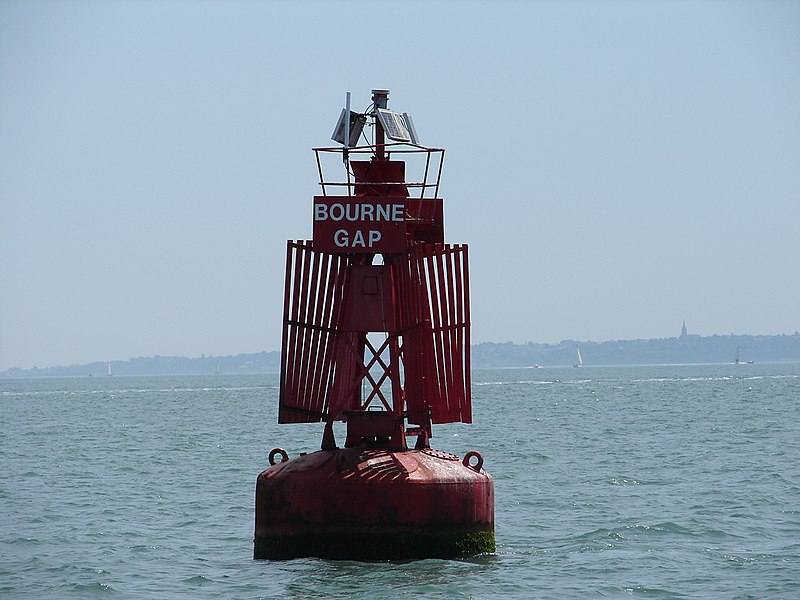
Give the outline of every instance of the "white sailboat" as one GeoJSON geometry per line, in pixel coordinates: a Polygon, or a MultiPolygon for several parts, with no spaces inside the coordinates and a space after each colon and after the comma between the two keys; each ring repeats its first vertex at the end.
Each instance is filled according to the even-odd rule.
{"type": "Polygon", "coordinates": [[[112,376],[112,369],[111,362],[108,362],[107,369],[107,376],[112,376]]]}
{"type": "Polygon", "coordinates": [[[583,362],[579,346],[576,346],[576,357],[574,367],[581,367],[583,366],[583,362]]]}
{"type": "Polygon", "coordinates": [[[735,356],[734,364],[738,365],[743,364],[753,364],[753,361],[746,361],[746,363],[742,362],[740,359],[740,350],[738,346],[737,347],[737,348],[735,356]]]}

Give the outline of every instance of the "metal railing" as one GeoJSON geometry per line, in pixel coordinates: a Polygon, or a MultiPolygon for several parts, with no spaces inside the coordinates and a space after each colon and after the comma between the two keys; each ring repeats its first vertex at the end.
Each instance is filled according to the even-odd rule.
{"type": "Polygon", "coordinates": [[[357,146],[348,148],[340,147],[332,147],[314,148],[319,176],[319,182],[323,196],[329,196],[329,188],[344,190],[341,194],[330,193],[330,195],[343,195],[352,196],[356,185],[365,182],[356,182],[348,161],[353,157],[374,158],[381,149],[387,160],[391,160],[393,156],[403,158],[410,158],[417,163],[406,162],[407,166],[417,166],[422,172],[422,180],[401,182],[395,181],[368,181],[369,186],[392,186],[402,185],[408,188],[410,197],[413,191],[419,190],[418,198],[426,198],[430,191],[432,199],[438,197],[445,150],[440,148],[430,148],[408,143],[390,143],[379,147],[375,145],[357,146]],[[323,167],[323,157],[339,156],[347,177],[346,181],[326,180],[323,167]]]}

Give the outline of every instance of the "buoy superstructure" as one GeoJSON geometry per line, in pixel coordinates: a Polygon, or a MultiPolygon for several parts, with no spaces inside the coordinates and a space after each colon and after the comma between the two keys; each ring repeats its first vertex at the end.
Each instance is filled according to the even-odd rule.
{"type": "Polygon", "coordinates": [[[324,422],[321,450],[291,458],[280,447],[269,452],[269,467],[259,474],[256,485],[254,557],[258,559],[322,558],[372,560],[456,557],[494,551],[494,485],[477,450],[462,456],[430,448],[433,424],[471,422],[470,325],[468,246],[444,242],[443,202],[438,193],[445,150],[420,146],[411,117],[388,109],[389,90],[375,90],[365,112],[350,111],[350,93],[332,138],[341,146],[314,149],[322,192],[313,198],[313,240],[287,242],[278,423],[324,422]],[[325,178],[330,159],[344,167],[342,177],[325,178]],[[336,445],[334,422],[346,423],[344,447],[336,445]]]}

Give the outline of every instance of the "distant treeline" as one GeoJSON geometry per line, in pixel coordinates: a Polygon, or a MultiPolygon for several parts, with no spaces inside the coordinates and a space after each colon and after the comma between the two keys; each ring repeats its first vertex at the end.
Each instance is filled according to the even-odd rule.
{"type": "Polygon", "coordinates": [[[112,376],[169,375],[251,373],[279,372],[280,366],[280,353],[274,351],[232,356],[203,356],[196,358],[169,356],[137,357],[124,361],[96,362],[79,365],[26,369],[11,368],[0,375],[8,377],[77,376],[108,376],[109,370],[112,376]]]}
{"type": "MultiPolygon", "coordinates": [[[[571,366],[576,360],[576,348],[580,348],[584,366],[714,363],[733,363],[738,353],[741,362],[800,362],[800,333],[796,332],[792,335],[768,336],[733,335],[717,335],[706,337],[695,335],[686,335],[676,338],[640,340],[624,340],[600,342],[565,340],[557,344],[542,344],[530,342],[525,344],[483,342],[472,346],[472,368],[500,368],[542,366],[571,366]]],[[[125,361],[97,362],[80,365],[26,369],[12,368],[0,374],[5,377],[108,376],[109,368],[113,376],[255,373],[278,373],[280,368],[280,352],[273,351],[222,357],[204,356],[197,358],[162,356],[133,358],[125,361]]]]}
{"type": "Polygon", "coordinates": [[[563,366],[575,364],[576,348],[580,348],[584,366],[720,363],[733,363],[738,355],[742,362],[763,362],[800,361],[800,333],[796,332],[792,335],[773,336],[719,335],[704,337],[696,335],[686,335],[676,338],[595,342],[582,342],[574,340],[565,340],[557,344],[539,344],[531,342],[522,345],[510,343],[482,343],[472,347],[473,366],[477,368],[496,367],[563,366]]]}

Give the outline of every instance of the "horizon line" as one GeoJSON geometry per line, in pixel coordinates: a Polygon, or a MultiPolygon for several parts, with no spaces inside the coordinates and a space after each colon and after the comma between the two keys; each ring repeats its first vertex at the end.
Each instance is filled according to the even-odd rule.
{"type": "MultiPolygon", "coordinates": [[[[759,338],[800,336],[800,331],[795,331],[790,334],[785,333],[779,334],[713,334],[709,335],[695,334],[683,334],[675,336],[656,338],[636,338],[597,340],[591,340],[563,339],[558,342],[535,342],[531,340],[524,342],[504,341],[500,342],[487,340],[469,343],[471,347],[483,344],[489,344],[525,346],[529,345],[558,346],[565,344],[599,344],[621,342],[654,341],[688,338],[741,337],[759,338]]],[[[124,363],[140,359],[167,358],[176,358],[192,360],[232,358],[242,356],[265,353],[280,353],[280,350],[260,350],[253,352],[241,352],[234,354],[215,355],[202,353],[198,356],[178,355],[168,355],[156,354],[145,356],[133,356],[123,359],[110,359],[94,360],[82,363],[78,363],[44,366],[22,367],[14,366],[4,369],[0,374],[18,370],[23,371],[68,368],[99,364],[107,364],[124,363]]]]}

